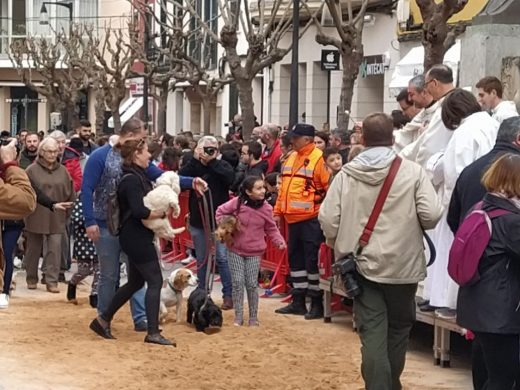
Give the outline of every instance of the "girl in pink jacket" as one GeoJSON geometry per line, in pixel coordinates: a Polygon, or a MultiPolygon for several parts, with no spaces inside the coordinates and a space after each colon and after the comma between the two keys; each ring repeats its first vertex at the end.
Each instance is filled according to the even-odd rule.
{"type": "Polygon", "coordinates": [[[265,200],[265,188],[263,179],[256,176],[247,176],[241,184],[239,196],[221,205],[216,212],[216,220],[218,224],[225,216],[234,215],[239,222],[239,230],[234,233],[232,242],[228,243],[228,261],[232,279],[232,295],[235,312],[235,326],[243,326],[243,304],[245,287],[247,294],[249,309],[249,326],[258,326],[258,276],[261,258],[266,249],[265,235],[267,235],[279,249],[284,249],[286,244],[278,229],[273,218],[273,208],[265,200]]]}

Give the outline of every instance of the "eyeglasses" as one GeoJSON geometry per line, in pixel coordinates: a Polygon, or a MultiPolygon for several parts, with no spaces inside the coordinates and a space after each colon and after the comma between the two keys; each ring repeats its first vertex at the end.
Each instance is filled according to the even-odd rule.
{"type": "Polygon", "coordinates": [[[142,138],[137,145],[137,147],[138,149],[142,147],[146,141],[146,138],[142,138]]]}
{"type": "Polygon", "coordinates": [[[425,86],[434,81],[436,79],[433,78],[428,81],[425,81],[425,85],[424,83],[425,86]]]}
{"type": "Polygon", "coordinates": [[[43,149],[43,152],[51,154],[58,154],[59,152],[59,150],[53,150],[43,149]]]}

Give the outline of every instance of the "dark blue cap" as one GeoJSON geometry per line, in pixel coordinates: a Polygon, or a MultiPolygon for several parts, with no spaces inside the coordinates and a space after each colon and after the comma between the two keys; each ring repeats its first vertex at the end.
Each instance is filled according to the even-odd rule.
{"type": "Polygon", "coordinates": [[[312,125],[303,123],[299,123],[299,124],[294,125],[290,132],[288,134],[289,137],[294,137],[305,136],[314,137],[315,135],[315,127],[312,125]]]}

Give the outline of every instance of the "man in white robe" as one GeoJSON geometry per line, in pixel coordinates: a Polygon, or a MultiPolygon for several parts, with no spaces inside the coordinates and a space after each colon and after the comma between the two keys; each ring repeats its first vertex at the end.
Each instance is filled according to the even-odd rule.
{"type": "MultiPolygon", "coordinates": [[[[442,105],[446,95],[454,89],[453,80],[453,72],[447,65],[435,65],[428,71],[424,77],[424,89],[426,93],[430,95],[435,102],[434,109],[428,124],[416,140],[404,148],[400,153],[401,157],[414,161],[423,167],[431,176],[431,170],[427,169],[431,157],[439,153],[444,152],[453,134],[453,131],[448,130],[441,119],[442,105]]],[[[438,267],[435,262],[428,270],[427,276],[422,285],[422,297],[428,302],[431,298],[433,286],[433,281],[434,269],[438,267]]],[[[427,232],[436,247],[440,246],[439,243],[442,238],[437,238],[439,227],[427,232]]],[[[428,311],[433,310],[432,306],[427,305],[421,308],[428,311]]],[[[438,183],[436,188],[439,193],[442,183],[438,183]]],[[[446,277],[449,277],[446,269],[446,277]]]]}
{"type": "Polygon", "coordinates": [[[416,141],[404,148],[400,154],[404,158],[414,161],[425,168],[427,163],[431,156],[445,149],[453,133],[447,129],[442,122],[441,117],[441,109],[445,96],[454,89],[453,82],[453,72],[447,65],[440,65],[435,65],[429,70],[425,76],[425,89],[432,97],[436,101],[438,105],[428,125],[425,129],[419,136],[416,141]]]}
{"type": "MultiPolygon", "coordinates": [[[[444,103],[443,123],[452,131],[453,135],[444,151],[432,156],[427,167],[431,175],[433,184],[438,188],[438,192],[444,212],[441,220],[434,231],[434,241],[437,251],[436,261],[429,271],[430,306],[456,309],[458,287],[450,278],[447,271],[449,252],[453,239],[453,235],[447,223],[447,213],[449,204],[457,179],[464,168],[491,150],[495,142],[499,124],[485,112],[481,111],[477,102],[472,94],[460,89],[453,91],[444,103]]],[[[448,318],[456,314],[451,310],[442,310],[435,313],[440,316],[448,318]]]]}
{"type": "MultiPolygon", "coordinates": [[[[425,90],[425,80],[424,75],[418,75],[411,79],[409,82],[407,90],[409,99],[416,108],[421,110],[413,117],[413,119],[402,128],[394,132],[394,143],[393,148],[396,153],[400,153],[405,147],[417,140],[417,139],[428,126],[434,113],[438,107],[438,103],[434,101],[433,97],[425,90]]],[[[399,105],[403,108],[402,104],[399,105]]]]}
{"type": "Polygon", "coordinates": [[[506,119],[514,116],[518,116],[518,114],[515,102],[511,101],[506,101],[502,99],[503,93],[503,87],[501,81],[497,78],[493,76],[483,77],[476,85],[477,90],[477,99],[483,110],[489,110],[491,113],[493,118],[500,123],[506,119]]]}

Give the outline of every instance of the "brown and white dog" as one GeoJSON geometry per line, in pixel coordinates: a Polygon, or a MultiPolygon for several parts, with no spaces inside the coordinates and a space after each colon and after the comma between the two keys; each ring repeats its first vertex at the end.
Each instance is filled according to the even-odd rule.
{"type": "Polygon", "coordinates": [[[219,223],[215,232],[216,239],[223,243],[231,243],[233,240],[233,235],[240,230],[240,224],[238,220],[235,216],[231,215],[225,215],[219,223]]]}
{"type": "Polygon", "coordinates": [[[180,268],[173,271],[172,272],[166,281],[166,285],[161,290],[161,297],[159,319],[162,324],[165,320],[168,313],[168,307],[176,306],[176,322],[180,322],[183,298],[182,291],[189,286],[197,286],[198,282],[197,276],[190,270],[186,268],[180,268]]]}

